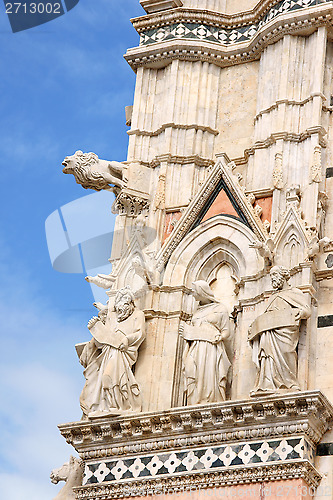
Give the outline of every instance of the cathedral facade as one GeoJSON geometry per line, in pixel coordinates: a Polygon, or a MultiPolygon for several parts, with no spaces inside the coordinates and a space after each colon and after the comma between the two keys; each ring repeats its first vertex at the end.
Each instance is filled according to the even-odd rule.
{"type": "Polygon", "coordinates": [[[333,304],[333,0],[140,0],[146,14],[131,21],[140,36],[140,46],[129,49],[124,57],[137,75],[133,106],[126,108],[129,127],[128,158],[122,163],[99,159],[97,154],[78,152],[64,160],[64,172],[72,175],[85,188],[114,191],[116,198],[112,209],[117,216],[111,257],[112,273],[89,278],[106,290],[105,301],[88,324],[92,341],[75,346],[87,380],[80,398],[83,420],[59,426],[61,433],[80,455],[83,474],[70,492],[76,500],[151,497],[200,499],[205,498],[306,499],[333,498],[333,405],[333,304]]]}

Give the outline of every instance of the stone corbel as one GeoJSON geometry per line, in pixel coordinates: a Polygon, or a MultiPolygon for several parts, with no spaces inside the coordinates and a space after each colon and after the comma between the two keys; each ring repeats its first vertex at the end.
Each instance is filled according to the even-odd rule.
{"type": "Polygon", "coordinates": [[[132,217],[136,217],[149,209],[150,204],[148,198],[144,196],[140,193],[127,189],[123,189],[118,195],[112,207],[112,214],[125,215],[132,217]]]}

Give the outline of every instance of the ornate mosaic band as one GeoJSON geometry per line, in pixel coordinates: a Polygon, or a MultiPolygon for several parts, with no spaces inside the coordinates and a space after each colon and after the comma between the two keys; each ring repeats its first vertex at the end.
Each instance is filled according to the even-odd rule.
{"type": "Polygon", "coordinates": [[[279,440],[268,440],[188,450],[170,453],[160,453],[115,460],[105,460],[86,464],[83,481],[83,485],[113,481],[153,477],[174,474],[206,471],[255,464],[256,466],[265,464],[299,460],[307,460],[313,463],[315,454],[313,448],[305,438],[296,437],[279,440]]]}
{"type": "Polygon", "coordinates": [[[251,40],[264,26],[278,16],[295,11],[327,3],[332,0],[281,0],[264,15],[262,19],[258,22],[232,28],[222,28],[215,26],[205,24],[189,22],[179,22],[156,28],[147,30],[140,34],[140,45],[147,45],[168,40],[177,39],[186,39],[208,41],[214,42],[223,45],[232,45],[251,40]]]}

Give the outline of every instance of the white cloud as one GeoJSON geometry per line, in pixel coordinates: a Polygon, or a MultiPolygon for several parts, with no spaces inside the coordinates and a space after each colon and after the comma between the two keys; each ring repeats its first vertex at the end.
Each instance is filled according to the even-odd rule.
{"type": "MultiPolygon", "coordinates": [[[[41,484],[38,480],[27,477],[23,477],[19,474],[0,473],[1,497],[6,500],[50,500],[56,496],[57,492],[61,487],[61,483],[56,486],[41,484]]],[[[38,461],[35,465],[37,470],[40,464],[38,461]]]]}
{"type": "Polygon", "coordinates": [[[0,272],[4,279],[0,293],[0,312],[2,337],[1,341],[2,361],[0,368],[0,423],[1,427],[0,442],[0,474],[1,498],[8,500],[47,500],[53,498],[62,485],[55,486],[50,483],[49,476],[52,469],[57,468],[67,461],[71,454],[76,454],[74,449],[67,444],[57,428],[58,423],[80,419],[79,397],[84,381],[81,368],[75,353],[74,344],[78,341],[84,340],[85,328],[78,327],[72,319],[61,315],[54,310],[47,300],[47,290],[38,289],[38,280],[29,274],[22,264],[11,262],[10,253],[0,241],[0,272]]]}

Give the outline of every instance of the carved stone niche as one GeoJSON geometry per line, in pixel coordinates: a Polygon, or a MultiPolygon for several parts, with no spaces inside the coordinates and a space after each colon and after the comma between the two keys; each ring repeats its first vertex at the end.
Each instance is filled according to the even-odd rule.
{"type": "Polygon", "coordinates": [[[282,485],[289,480],[301,480],[306,487],[316,488],[322,478],[315,468],[316,445],[331,425],[333,416],[333,407],[320,391],[308,391],[276,396],[269,396],[248,400],[178,408],[159,412],[143,413],[124,417],[96,419],[92,422],[84,421],[59,426],[60,432],[77,451],[84,462],[85,467],[82,486],[74,488],[77,499],[85,500],[89,498],[100,499],[122,498],[147,495],[152,490],[157,496],[163,488],[180,488],[184,491],[205,488],[211,488],[271,481],[277,481],[282,485]]]}
{"type": "Polygon", "coordinates": [[[140,0],[140,3],[147,13],[149,14],[183,6],[183,4],[181,0],[140,0]]]}

